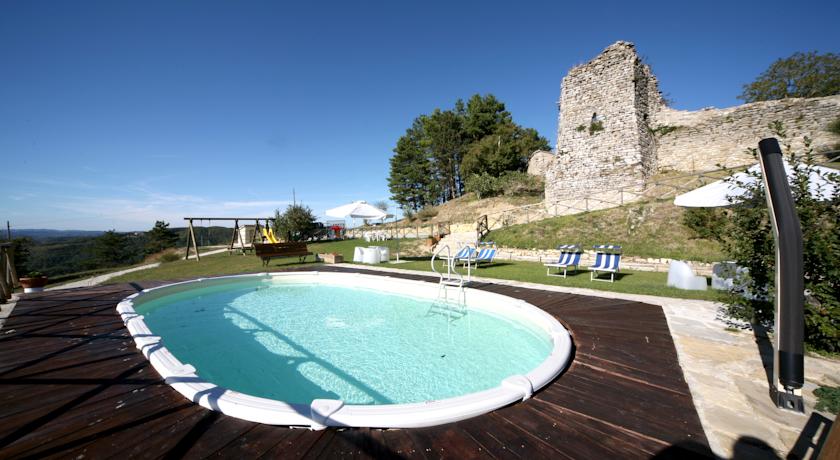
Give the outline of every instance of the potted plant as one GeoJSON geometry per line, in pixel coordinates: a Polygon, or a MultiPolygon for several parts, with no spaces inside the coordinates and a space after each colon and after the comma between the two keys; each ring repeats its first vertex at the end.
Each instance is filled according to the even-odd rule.
{"type": "Polygon", "coordinates": [[[35,271],[30,273],[25,277],[19,279],[20,284],[24,289],[24,293],[42,292],[44,288],[48,281],[48,278],[39,272],[35,271]]]}

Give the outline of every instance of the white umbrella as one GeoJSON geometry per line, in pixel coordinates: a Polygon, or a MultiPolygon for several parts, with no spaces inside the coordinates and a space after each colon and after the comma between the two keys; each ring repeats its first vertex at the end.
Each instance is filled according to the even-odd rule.
{"type": "MultiPolygon", "coordinates": [[[[683,194],[677,196],[674,200],[675,205],[685,207],[717,207],[728,206],[736,202],[747,193],[746,189],[736,184],[753,185],[757,179],[748,173],[760,172],[760,165],[754,165],[745,172],[736,173],[727,180],[720,180],[683,194]],[[732,201],[727,197],[733,197],[732,201]]],[[[833,197],[836,192],[837,183],[827,180],[827,174],[838,174],[838,170],[813,165],[809,180],[809,189],[812,196],[816,198],[827,199],[833,197]]],[[[793,180],[794,174],[790,165],[785,160],[784,165],[789,183],[793,180]]],[[[798,169],[805,168],[805,165],[799,164],[798,169]]]]}
{"type": "Polygon", "coordinates": [[[381,219],[387,216],[385,212],[363,201],[356,201],[351,203],[327,210],[326,215],[331,217],[344,218],[348,217],[352,218],[373,219],[381,219]]]}

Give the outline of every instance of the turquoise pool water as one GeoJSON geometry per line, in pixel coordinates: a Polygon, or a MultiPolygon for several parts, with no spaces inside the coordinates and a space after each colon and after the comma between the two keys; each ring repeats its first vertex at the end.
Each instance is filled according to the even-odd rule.
{"type": "Polygon", "coordinates": [[[293,403],[309,403],[316,398],[339,399],[348,404],[381,404],[420,402],[458,396],[495,387],[507,376],[528,373],[546,359],[553,347],[549,335],[532,325],[474,310],[457,319],[429,312],[432,301],[363,289],[259,280],[247,281],[204,287],[138,302],[135,307],[153,333],[162,336],[164,344],[181,362],[192,364],[200,377],[217,385],[248,394],[293,403]]]}

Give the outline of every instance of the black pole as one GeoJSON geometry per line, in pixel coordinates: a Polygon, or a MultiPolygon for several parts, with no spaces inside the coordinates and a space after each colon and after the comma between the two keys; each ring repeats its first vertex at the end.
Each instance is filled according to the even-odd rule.
{"type": "Polygon", "coordinates": [[[776,138],[767,138],[759,142],[760,160],[767,201],[776,243],[776,261],[775,284],[776,288],[775,309],[775,335],[774,374],[776,401],[778,407],[804,413],[801,391],[804,381],[804,290],[803,245],[801,227],[784,167],[781,149],[776,138]]]}

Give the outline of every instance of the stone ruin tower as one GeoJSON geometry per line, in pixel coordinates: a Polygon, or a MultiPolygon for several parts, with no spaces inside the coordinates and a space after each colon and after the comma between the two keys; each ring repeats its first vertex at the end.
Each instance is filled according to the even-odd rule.
{"type": "Polygon", "coordinates": [[[564,209],[555,209],[562,200],[564,207],[572,199],[586,195],[597,197],[576,204],[582,209],[595,209],[612,207],[625,198],[614,191],[620,187],[629,187],[633,190],[642,189],[645,180],[657,170],[653,135],[649,126],[655,113],[663,103],[656,80],[648,65],[641,62],[633,44],[619,41],[607,48],[591,62],[574,67],[562,80],[556,156],[546,172],[546,205],[549,213],[565,214],[564,209]]]}

